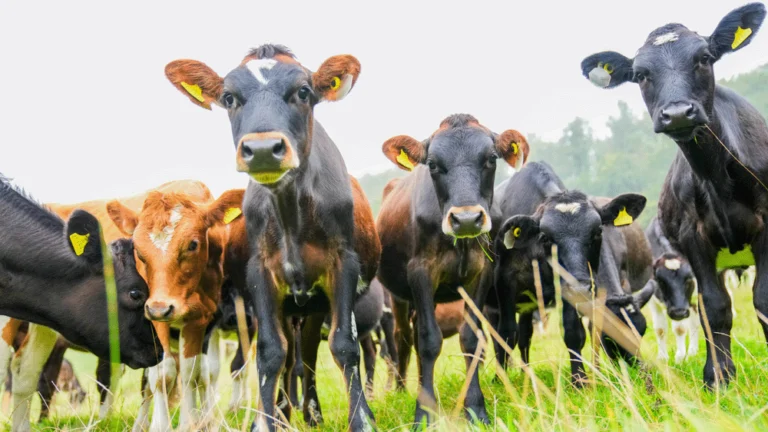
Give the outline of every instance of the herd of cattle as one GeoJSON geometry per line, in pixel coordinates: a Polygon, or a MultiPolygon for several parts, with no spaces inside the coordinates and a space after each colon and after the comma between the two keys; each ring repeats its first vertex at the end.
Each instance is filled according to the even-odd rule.
{"type": "MultiPolygon", "coordinates": [[[[677,23],[655,29],[632,59],[615,52],[599,52],[582,61],[582,74],[598,87],[611,88],[629,81],[638,84],[657,133],[668,135],[680,148],[665,180],[656,215],[644,233],[635,221],[646,206],[646,197],[629,193],[606,199],[568,188],[546,162],[527,162],[531,150],[523,135],[512,128],[496,134],[468,113],[451,115],[425,140],[399,134],[383,143],[383,155],[409,175],[389,182],[376,220],[359,182],[347,172],[341,153],[312,113],[317,102],[342,100],[355,85],[362,66],[352,55],[331,56],[313,73],[280,44],[255,48],[223,78],[199,60],[176,60],[165,66],[166,76],[191,102],[209,110],[215,104],[229,112],[238,170],[252,177],[246,189],[227,191],[217,198],[199,181],[173,181],[135,196],[67,205],[38,203],[0,176],[0,328],[0,373],[12,375],[13,430],[29,430],[30,401],[38,386],[48,402],[67,348],[90,351],[100,358],[96,374],[101,387],[101,416],[108,416],[120,369],[111,366],[106,282],[113,271],[116,286],[120,361],[132,368],[145,368],[141,384],[143,400],[133,430],[163,431],[171,427],[170,393],[177,388],[181,428],[201,428],[216,402],[221,340],[240,332],[239,345],[230,368],[234,382],[231,410],[244,404],[247,345],[255,334],[259,399],[253,430],[275,430],[300,404],[307,424],[316,425],[323,420],[315,379],[319,342],[325,337],[344,378],[351,430],[371,430],[375,418],[369,406],[377,339],[402,389],[413,343],[416,347],[420,381],[414,423],[435,419],[434,366],[444,338],[458,333],[470,378],[464,405],[469,420],[489,422],[474,360],[483,320],[472,311],[483,311],[500,337],[495,350],[499,364],[509,367],[509,353],[500,342],[519,350],[528,363],[534,314],[554,305],[559,280],[587,298],[641,337],[647,330],[641,309],[650,301],[661,359],[667,357],[664,341],[668,315],[678,336],[676,362],[697,350],[699,323],[711,333],[702,377],[709,387],[726,384],[735,372],[729,340],[734,312],[725,282],[725,270],[756,266],[754,302],[758,315],[768,315],[768,231],[764,226],[768,202],[768,127],[760,113],[740,96],[716,84],[712,65],[723,55],[749,45],[766,15],[765,6],[754,2],[728,13],[710,36],[702,36],[677,23]],[[493,184],[499,162],[515,167],[515,175],[498,185],[493,184]],[[359,368],[362,347],[367,379],[364,385],[359,368]],[[692,341],[685,350],[686,330],[692,341]]],[[[569,351],[572,383],[580,387],[587,380],[581,354],[587,337],[580,310],[568,300],[562,304],[564,341],[569,351]]],[[[599,338],[608,357],[636,364],[638,352],[603,330],[599,338]]]]}

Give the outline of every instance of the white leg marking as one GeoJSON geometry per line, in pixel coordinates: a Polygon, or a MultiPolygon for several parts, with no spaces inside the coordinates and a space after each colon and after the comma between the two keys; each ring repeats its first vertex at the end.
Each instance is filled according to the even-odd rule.
{"type": "Polygon", "coordinates": [[[692,308],[688,320],[689,339],[688,352],[688,357],[694,356],[698,353],[699,341],[699,336],[700,322],[699,317],[697,311],[692,308]]]}
{"type": "Polygon", "coordinates": [[[109,416],[115,397],[115,393],[118,389],[120,380],[125,370],[125,365],[121,364],[118,368],[113,368],[113,372],[110,378],[110,384],[107,395],[99,410],[99,419],[103,419],[109,416]]]}
{"type": "MultiPolygon", "coordinates": [[[[148,383],[145,388],[141,390],[142,402],[139,408],[132,430],[132,432],[142,432],[146,431],[149,424],[149,406],[152,400],[152,392],[148,383]]],[[[142,374],[148,377],[149,369],[145,369],[142,374]]]]}
{"type": "Polygon", "coordinates": [[[688,324],[689,320],[687,318],[679,321],[672,320],[672,328],[675,335],[676,341],[676,346],[675,363],[678,364],[684,360],[686,356],[686,337],[688,324]]]}
{"type": "Polygon", "coordinates": [[[40,375],[58,337],[58,333],[46,327],[30,323],[27,335],[27,343],[16,352],[11,363],[11,370],[13,381],[12,398],[13,396],[12,431],[26,432],[30,430],[30,411],[31,401],[36,392],[40,375]]]}
{"type": "Polygon", "coordinates": [[[149,368],[148,385],[155,401],[153,411],[150,428],[150,432],[164,432],[170,429],[171,426],[168,402],[168,393],[175,384],[177,373],[176,361],[170,353],[166,353],[163,360],[157,365],[149,368]]]}
{"type": "MultiPolygon", "coordinates": [[[[201,382],[202,364],[206,361],[204,355],[199,354],[187,359],[182,353],[180,357],[181,395],[181,408],[179,420],[179,428],[185,429],[190,428],[197,422],[196,407],[196,395],[198,391],[198,387],[201,382]]],[[[183,353],[185,342],[184,338],[180,336],[179,343],[179,352],[183,353]]]]}
{"type": "Polygon", "coordinates": [[[653,322],[658,344],[658,349],[657,358],[662,361],[668,361],[668,356],[666,344],[666,331],[668,326],[666,309],[663,303],[658,300],[655,296],[652,296],[650,303],[653,322]]]}

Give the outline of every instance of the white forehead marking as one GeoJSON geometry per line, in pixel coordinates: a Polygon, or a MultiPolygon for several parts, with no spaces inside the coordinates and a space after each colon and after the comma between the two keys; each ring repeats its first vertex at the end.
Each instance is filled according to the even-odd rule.
{"type": "Polygon", "coordinates": [[[678,259],[667,259],[664,264],[667,269],[672,270],[678,270],[681,266],[681,261],[678,259]]]}
{"type": "Polygon", "coordinates": [[[168,225],[158,232],[152,233],[149,234],[150,239],[154,245],[164,253],[167,251],[173,236],[175,228],[182,217],[181,212],[182,207],[180,204],[171,209],[168,225]]]}
{"type": "Polygon", "coordinates": [[[253,60],[246,63],[246,66],[260,83],[264,85],[268,84],[269,81],[266,79],[262,73],[263,70],[269,70],[273,68],[277,62],[276,60],[272,59],[260,59],[256,60],[253,60]]]}
{"type": "Polygon", "coordinates": [[[678,40],[679,35],[674,32],[670,32],[659,36],[654,40],[653,45],[662,45],[669,42],[673,42],[677,40],[678,40]]]}
{"type": "Polygon", "coordinates": [[[563,213],[568,213],[575,214],[579,212],[581,205],[581,204],[577,202],[572,202],[574,203],[562,203],[555,205],[555,209],[563,213]]]}

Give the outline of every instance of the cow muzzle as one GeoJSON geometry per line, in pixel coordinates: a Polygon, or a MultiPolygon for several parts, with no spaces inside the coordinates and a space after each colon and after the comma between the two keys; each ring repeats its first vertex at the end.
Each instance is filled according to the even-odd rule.
{"type": "Polygon", "coordinates": [[[167,322],[174,321],[178,314],[179,309],[172,301],[156,301],[148,300],[145,305],[145,315],[149,320],[163,322],[167,322]]]}
{"type": "Polygon", "coordinates": [[[490,217],[482,206],[476,205],[474,206],[451,207],[443,220],[442,227],[444,234],[458,238],[473,238],[490,231],[491,227],[490,217]]]}
{"type": "Polygon", "coordinates": [[[244,135],[240,140],[237,147],[237,171],[247,173],[257,182],[263,184],[277,183],[290,170],[298,167],[300,163],[296,149],[287,136],[279,132],[267,132],[263,133],[252,133],[244,135]]]}
{"type": "Polygon", "coordinates": [[[689,317],[690,313],[690,309],[683,307],[669,307],[668,310],[668,314],[671,319],[678,321],[689,317]]]}

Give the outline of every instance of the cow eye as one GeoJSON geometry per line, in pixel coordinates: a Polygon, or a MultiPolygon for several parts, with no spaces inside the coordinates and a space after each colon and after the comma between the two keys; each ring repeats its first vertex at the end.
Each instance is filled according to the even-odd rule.
{"type": "Polygon", "coordinates": [[[226,92],[221,96],[221,101],[224,106],[226,109],[230,109],[234,107],[236,103],[236,99],[232,93],[226,92]]]}
{"type": "Polygon", "coordinates": [[[305,85],[300,88],[299,88],[297,92],[297,96],[302,102],[306,102],[311,94],[311,89],[306,85],[305,85]]]}
{"type": "Polygon", "coordinates": [[[705,54],[701,56],[701,57],[699,60],[700,65],[704,66],[708,66],[709,65],[711,60],[711,56],[705,54]]]}
{"type": "Polygon", "coordinates": [[[486,164],[488,168],[492,168],[496,167],[497,156],[496,155],[492,155],[488,157],[487,164],[486,164]]]}
{"type": "Polygon", "coordinates": [[[137,301],[141,300],[143,296],[141,292],[138,290],[131,290],[129,293],[130,298],[135,301],[137,301]]]}
{"type": "Polygon", "coordinates": [[[193,252],[197,250],[199,246],[199,242],[196,240],[192,240],[188,246],[188,250],[189,252],[193,252]]]}
{"type": "Polygon", "coordinates": [[[635,74],[635,78],[638,83],[640,83],[644,82],[647,78],[647,74],[644,72],[636,72],[635,74]]]}
{"type": "Polygon", "coordinates": [[[429,170],[432,172],[436,172],[437,170],[437,165],[435,162],[430,160],[427,165],[428,165],[429,170]]]}

